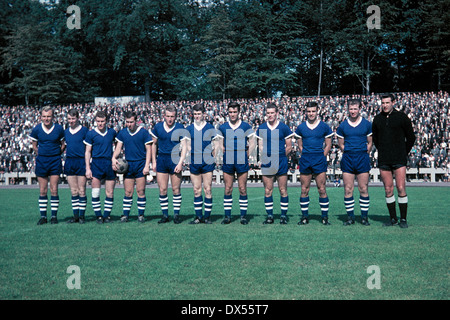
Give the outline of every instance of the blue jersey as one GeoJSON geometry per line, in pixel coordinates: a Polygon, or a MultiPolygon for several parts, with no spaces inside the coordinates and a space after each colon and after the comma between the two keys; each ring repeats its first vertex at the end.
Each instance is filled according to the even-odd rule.
{"type": "Polygon", "coordinates": [[[256,135],[258,138],[263,140],[263,157],[270,157],[273,155],[277,155],[280,157],[286,157],[286,153],[285,140],[293,137],[294,134],[290,128],[285,124],[279,121],[275,126],[271,128],[267,122],[262,123],[256,131],[256,135]]]}
{"type": "Polygon", "coordinates": [[[84,143],[92,147],[92,159],[99,158],[103,158],[111,160],[113,152],[113,143],[116,136],[116,131],[112,128],[106,129],[105,133],[101,133],[97,128],[92,130],[87,133],[84,143]]]}
{"type": "Polygon", "coordinates": [[[197,127],[194,123],[188,126],[186,129],[189,134],[185,137],[190,140],[191,148],[191,164],[201,164],[206,163],[211,164],[214,162],[214,158],[212,155],[212,140],[218,135],[213,125],[209,123],[205,122],[202,127],[197,127]]]}
{"type": "Polygon", "coordinates": [[[311,125],[306,121],[299,125],[296,130],[295,133],[298,137],[302,138],[302,142],[303,148],[302,154],[314,154],[323,153],[323,149],[325,138],[330,138],[334,135],[331,129],[326,123],[320,120],[314,125],[311,125]]]}
{"type": "Polygon", "coordinates": [[[171,155],[173,152],[178,153],[179,144],[186,134],[186,130],[185,130],[183,125],[179,123],[175,123],[171,128],[167,128],[164,122],[160,122],[156,124],[151,133],[152,137],[157,139],[158,147],[158,155],[171,155]]]}
{"type": "Polygon", "coordinates": [[[347,119],[341,123],[336,132],[337,137],[344,139],[344,152],[367,152],[367,137],[372,135],[372,127],[371,123],[367,120],[361,117],[360,121],[356,125],[352,125],[352,123],[347,119]]]}
{"type": "Polygon", "coordinates": [[[240,121],[236,127],[232,128],[229,122],[222,124],[219,128],[218,136],[223,138],[224,153],[223,158],[223,163],[226,164],[236,163],[241,164],[247,163],[246,151],[248,147],[248,138],[255,134],[255,133],[251,126],[246,122],[240,121]]]}
{"type": "Polygon", "coordinates": [[[84,158],[85,154],[85,145],[83,142],[85,138],[87,133],[89,130],[85,127],[81,125],[74,129],[74,130],[69,127],[64,131],[66,147],[66,158],[84,158]]]}
{"type": "Polygon", "coordinates": [[[117,135],[116,140],[123,143],[125,159],[129,161],[137,161],[146,159],[146,149],[145,145],[154,142],[148,130],[143,127],[138,127],[134,133],[131,133],[129,129],[127,128],[122,129],[117,135]]]}
{"type": "Polygon", "coordinates": [[[48,130],[44,126],[42,123],[34,127],[30,135],[31,140],[38,142],[38,156],[56,156],[61,154],[61,142],[64,138],[64,130],[62,126],[56,123],[48,130]]]}

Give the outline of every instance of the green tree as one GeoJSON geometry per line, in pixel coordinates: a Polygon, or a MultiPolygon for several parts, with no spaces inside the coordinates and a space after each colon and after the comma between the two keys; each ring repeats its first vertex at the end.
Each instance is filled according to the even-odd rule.
{"type": "Polygon", "coordinates": [[[48,29],[48,23],[42,23],[37,25],[26,24],[18,27],[13,31],[12,35],[5,37],[8,43],[2,52],[3,62],[2,68],[8,72],[12,80],[5,87],[10,89],[27,104],[31,103],[40,104],[64,101],[72,79],[70,75],[67,71],[67,66],[64,59],[59,42],[54,38],[48,29]]]}
{"type": "Polygon", "coordinates": [[[297,48],[301,43],[304,29],[297,16],[298,8],[290,3],[263,0],[259,1],[254,0],[238,4],[240,15],[237,20],[241,22],[237,28],[239,36],[237,51],[240,57],[239,61],[236,66],[237,70],[236,76],[238,87],[243,88],[246,96],[262,96],[269,97],[281,92],[285,94],[296,90],[295,75],[299,66],[299,60],[297,56],[297,48]]]}

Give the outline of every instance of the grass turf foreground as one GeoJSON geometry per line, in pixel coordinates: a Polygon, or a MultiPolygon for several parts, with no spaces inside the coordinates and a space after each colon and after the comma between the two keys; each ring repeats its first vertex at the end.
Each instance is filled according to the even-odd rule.
{"type": "MultiPolygon", "coordinates": [[[[371,200],[369,215],[371,226],[360,225],[358,200],[355,205],[356,225],[343,226],[346,216],[343,200],[343,188],[329,188],[331,226],[321,225],[317,191],[311,188],[310,225],[299,226],[299,188],[289,188],[290,202],[287,225],[280,225],[277,214],[274,225],[265,225],[264,192],[262,188],[249,188],[249,225],[239,224],[238,193],[234,193],[233,222],[228,225],[220,225],[223,214],[223,188],[213,188],[213,225],[191,225],[187,223],[194,218],[192,189],[182,189],[182,224],[158,224],[160,213],[157,188],[147,189],[146,224],[137,223],[136,194],[132,209],[130,222],[99,225],[95,222],[88,192],[87,222],[83,225],[65,223],[71,216],[70,189],[60,189],[59,224],[36,226],[39,216],[37,202],[39,189],[0,189],[0,300],[72,299],[229,300],[287,300],[310,299],[380,300],[389,299],[414,300],[422,299],[445,300],[449,298],[449,231],[448,188],[430,187],[408,187],[409,209],[408,218],[409,228],[382,227],[382,223],[388,220],[383,188],[369,188],[371,200]],[[78,266],[80,289],[69,289],[74,273],[70,266],[78,266]]],[[[123,189],[116,189],[112,217],[118,221],[122,210],[123,189]]],[[[274,190],[274,212],[279,214],[279,192],[274,190]]],[[[360,196],[355,190],[355,199],[360,196]]]]}

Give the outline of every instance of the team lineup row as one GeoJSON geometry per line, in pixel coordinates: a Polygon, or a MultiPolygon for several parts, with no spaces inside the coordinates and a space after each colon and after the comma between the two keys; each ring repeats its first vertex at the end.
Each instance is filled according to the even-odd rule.
{"type": "Polygon", "coordinates": [[[41,122],[32,131],[30,136],[36,155],[36,174],[40,187],[39,204],[40,218],[37,225],[47,223],[48,189],[50,184],[51,223],[56,223],[59,205],[58,184],[60,173],[65,172],[71,190],[73,217],[69,222],[83,223],[87,204],[86,189],[87,179],[92,179],[92,207],[98,223],[112,222],[110,216],[114,201],[114,191],[119,160],[122,154],[128,163],[128,169],[124,174],[124,184],[123,213],[119,221],[128,222],[135,189],[137,194],[138,221],[143,223],[147,199],[145,194],[146,178],[152,168],[156,173],[162,217],[159,223],[169,223],[169,209],[168,188],[170,179],[173,196],[173,223],[180,223],[182,166],[186,156],[190,153],[190,177],[194,192],[193,200],[195,217],[190,224],[211,223],[212,197],[211,189],[215,155],[220,150],[223,155],[224,196],[223,200],[224,216],[221,224],[230,224],[231,218],[233,182],[237,179],[239,192],[240,224],[247,224],[247,181],[249,168],[248,157],[257,144],[260,155],[265,207],[267,216],[263,224],[270,224],[274,222],[272,189],[276,180],[280,194],[280,224],[286,224],[289,201],[287,188],[288,156],[291,151],[293,141],[297,142],[301,155],[299,163],[301,188],[300,202],[301,216],[299,224],[307,224],[309,220],[309,194],[311,181],[314,176],[318,190],[322,224],[328,225],[329,200],[326,190],[327,155],[331,147],[331,137],[336,134],[340,148],[343,152],[341,163],[345,193],[344,200],[348,218],[344,225],[355,224],[353,189],[355,178],[360,195],[359,200],[363,225],[370,225],[368,217],[370,202],[368,188],[370,165],[369,155],[373,144],[378,150],[380,174],[385,187],[386,201],[390,219],[383,225],[409,227],[406,220],[408,200],[405,185],[407,156],[416,140],[411,122],[407,116],[394,108],[395,100],[392,95],[382,95],[381,100],[381,110],[371,123],[361,116],[361,100],[348,101],[348,118],[342,121],[335,134],[327,124],[319,119],[317,102],[308,102],[305,108],[306,120],[293,131],[278,119],[278,105],[270,103],[265,108],[266,121],[255,130],[247,123],[240,119],[240,105],[232,101],[228,106],[228,120],[217,129],[205,121],[205,110],[202,104],[192,106],[193,123],[186,128],[176,121],[177,109],[170,106],[164,110],[164,120],[156,125],[150,132],[137,125],[135,112],[125,113],[125,128],[117,132],[112,128],[107,128],[107,114],[100,110],[95,117],[96,126],[92,131],[80,125],[78,111],[71,109],[67,115],[69,127],[65,130],[58,124],[53,122],[53,110],[49,107],[44,107],[41,112],[41,122]],[[397,217],[393,182],[395,176],[400,214],[400,222],[397,217]],[[105,192],[104,209],[102,214],[100,195],[102,181],[105,181],[105,192]],[[61,153],[66,152],[66,161],[62,169],[61,153]]]}

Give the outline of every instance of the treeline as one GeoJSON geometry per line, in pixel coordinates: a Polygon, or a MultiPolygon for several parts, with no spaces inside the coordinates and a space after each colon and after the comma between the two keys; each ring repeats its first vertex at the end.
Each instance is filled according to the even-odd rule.
{"type": "Polygon", "coordinates": [[[450,90],[450,0],[405,1],[291,0],[105,0],[51,1],[17,0],[0,2],[0,102],[4,104],[30,104],[92,102],[95,96],[145,95],[148,100],[183,100],[270,97],[277,95],[297,96],[402,91],[450,90]],[[66,10],[73,4],[79,8],[79,28],[73,28],[75,16],[66,10]],[[374,5],[380,9],[379,13],[367,9],[374,5]]]}

